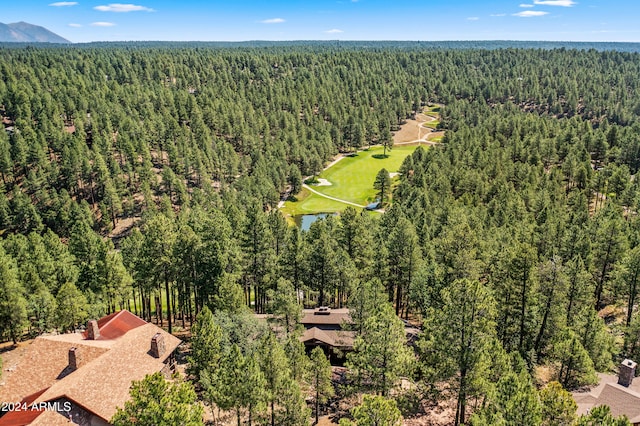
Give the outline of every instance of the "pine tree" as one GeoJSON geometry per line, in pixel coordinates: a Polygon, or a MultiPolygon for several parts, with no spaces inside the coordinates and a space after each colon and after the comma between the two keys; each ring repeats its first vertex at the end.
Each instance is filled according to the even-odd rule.
{"type": "Polygon", "coordinates": [[[542,412],[542,426],[569,426],[573,425],[576,418],[577,405],[571,394],[567,391],[557,382],[549,382],[539,393],[542,412]]]}
{"type": "Polygon", "coordinates": [[[19,340],[27,324],[27,302],[24,295],[24,290],[18,279],[17,269],[14,260],[6,253],[0,244],[0,333],[3,335],[8,334],[15,345],[19,340]]]}
{"type": "Polygon", "coordinates": [[[57,307],[57,317],[56,322],[59,328],[63,330],[72,330],[87,319],[89,306],[87,299],[83,293],[72,283],[65,283],[59,290],[56,297],[57,307]]]}
{"type": "Polygon", "coordinates": [[[385,158],[387,155],[386,153],[388,149],[390,152],[393,147],[394,143],[393,137],[388,127],[386,126],[382,129],[379,142],[383,145],[384,150],[383,155],[385,158]]]}
{"type": "Polygon", "coordinates": [[[605,405],[592,408],[589,413],[579,417],[574,426],[631,426],[631,424],[625,415],[617,418],[613,417],[608,406],[605,405]]]}
{"type": "Polygon", "coordinates": [[[400,411],[397,406],[396,401],[392,399],[387,399],[381,396],[364,395],[362,404],[357,406],[351,411],[355,422],[344,419],[340,419],[340,426],[401,426],[403,418],[400,411]]]}
{"type": "Polygon", "coordinates": [[[298,302],[294,288],[290,281],[279,277],[277,282],[275,291],[270,291],[268,295],[271,300],[271,312],[273,313],[274,319],[284,330],[286,334],[294,332],[302,318],[302,306],[298,302]]]}
{"type": "Polygon", "coordinates": [[[204,425],[202,418],[203,414],[202,406],[198,403],[196,394],[191,384],[176,379],[172,382],[165,380],[161,373],[155,373],[147,376],[142,380],[133,382],[130,392],[132,398],[125,403],[124,408],[119,408],[110,422],[115,426],[195,426],[204,425]]]}
{"type": "Polygon", "coordinates": [[[496,338],[495,329],[495,303],[488,289],[481,282],[464,279],[454,281],[451,286],[442,292],[443,308],[430,308],[422,338],[418,343],[423,364],[435,380],[448,380],[452,385],[451,390],[456,393],[457,404],[455,422],[456,426],[466,422],[467,412],[467,400],[474,395],[483,395],[486,390],[476,385],[484,382],[483,378],[490,373],[488,360],[493,356],[490,352],[492,340],[496,338]]]}
{"type": "Polygon", "coordinates": [[[326,403],[327,400],[334,395],[334,389],[331,380],[332,373],[331,366],[328,359],[321,347],[315,347],[311,353],[311,383],[315,393],[315,424],[318,424],[319,419],[320,405],[326,403]]]}
{"type": "Polygon", "coordinates": [[[289,364],[284,350],[282,346],[278,341],[273,332],[269,332],[261,339],[259,351],[259,361],[261,370],[266,382],[267,401],[270,406],[271,422],[271,426],[275,426],[276,422],[276,414],[275,405],[281,403],[284,390],[290,383],[290,379],[289,364]]]}
{"type": "Polygon", "coordinates": [[[597,378],[592,361],[576,334],[572,330],[568,330],[560,336],[558,341],[554,346],[554,350],[553,357],[559,362],[558,377],[558,381],[566,388],[575,388],[583,385],[597,383],[597,378]]]}
{"type": "MultiPolygon", "coordinates": [[[[146,271],[152,278],[159,291],[163,282],[166,297],[168,330],[170,334],[172,331],[172,292],[174,253],[174,248],[176,241],[176,233],[175,226],[172,220],[163,214],[155,214],[146,221],[143,230],[143,240],[141,248],[141,259],[144,263],[146,271]]],[[[161,326],[163,322],[162,307],[160,302],[156,308],[158,312],[161,326]]],[[[161,299],[160,290],[158,293],[158,302],[161,299]]]]}
{"type": "Polygon", "coordinates": [[[384,206],[388,201],[391,195],[391,180],[389,176],[389,172],[383,168],[378,173],[374,182],[374,188],[378,191],[377,195],[380,201],[379,207],[384,206]]]}
{"type": "Polygon", "coordinates": [[[189,358],[189,372],[198,378],[203,371],[207,371],[211,374],[216,374],[219,367],[222,355],[221,348],[222,329],[216,324],[213,315],[206,305],[198,315],[192,329],[191,350],[191,354],[189,358]]]}
{"type": "Polygon", "coordinates": [[[358,384],[363,387],[370,387],[376,392],[382,395],[388,395],[391,388],[395,386],[399,377],[409,374],[413,366],[411,350],[407,346],[404,325],[400,319],[396,316],[391,303],[383,303],[372,315],[364,319],[362,331],[356,338],[354,342],[354,351],[347,355],[347,366],[356,379],[358,384]]]}
{"type": "Polygon", "coordinates": [[[640,292],[640,245],[627,252],[620,263],[615,266],[614,273],[614,278],[621,293],[626,296],[627,300],[626,306],[627,306],[626,324],[627,328],[631,323],[638,293],[640,292]]]}

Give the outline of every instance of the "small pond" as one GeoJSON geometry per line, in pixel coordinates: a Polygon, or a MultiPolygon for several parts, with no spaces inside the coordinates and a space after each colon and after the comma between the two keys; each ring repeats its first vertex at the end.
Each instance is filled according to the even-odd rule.
{"type": "Polygon", "coordinates": [[[293,216],[295,222],[298,227],[303,231],[308,231],[312,223],[319,219],[325,218],[330,215],[336,215],[336,213],[316,213],[318,214],[313,214],[299,215],[293,216]]]}

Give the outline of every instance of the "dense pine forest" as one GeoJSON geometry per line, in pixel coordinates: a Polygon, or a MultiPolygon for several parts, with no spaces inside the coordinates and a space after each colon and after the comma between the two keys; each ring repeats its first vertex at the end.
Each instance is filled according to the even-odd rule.
{"type": "Polygon", "coordinates": [[[634,52],[533,48],[459,49],[377,45],[371,48],[329,44],[217,47],[202,45],[110,44],[75,47],[0,47],[0,178],[0,338],[15,342],[46,332],[72,330],[86,321],[125,308],[172,331],[192,330],[190,377],[206,404],[267,424],[305,425],[310,417],[302,396],[307,389],[321,402],[362,391],[379,394],[351,413],[352,421],[365,426],[365,409],[382,409],[397,424],[396,410],[408,417],[447,399],[455,404],[455,425],[537,425],[586,424],[594,419],[575,419],[575,405],[566,391],[595,383],[597,371],[612,371],[623,358],[640,359],[640,234],[638,173],[640,157],[640,54],[634,52]],[[290,227],[276,205],[285,194],[297,193],[305,177],[316,175],[337,154],[381,143],[427,105],[442,104],[440,128],[447,131],[439,146],[418,148],[402,165],[392,204],[382,216],[351,209],[312,224],[309,232],[290,227]],[[348,357],[349,385],[335,389],[327,383],[326,359],[316,352],[308,360],[296,335],[301,306],[351,307],[356,341],[348,357]],[[406,346],[400,317],[422,327],[415,345],[406,346]],[[282,332],[276,335],[250,313],[273,313],[282,332]],[[246,388],[235,389],[238,378],[225,373],[243,371],[246,388]],[[414,384],[407,392],[395,388],[400,376],[414,384]]]}

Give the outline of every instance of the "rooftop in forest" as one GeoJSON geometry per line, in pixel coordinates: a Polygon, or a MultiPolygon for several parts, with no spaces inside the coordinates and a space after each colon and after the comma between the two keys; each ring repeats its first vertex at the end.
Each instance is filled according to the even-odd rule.
{"type": "Polygon", "coordinates": [[[85,417],[103,424],[111,419],[118,407],[122,407],[129,398],[129,389],[132,381],[144,379],[145,375],[160,371],[167,373],[173,368],[173,354],[181,341],[153,324],[148,323],[128,311],[123,310],[89,323],[86,332],[57,335],[41,336],[33,341],[15,369],[0,387],[0,401],[22,401],[28,405],[56,401],[69,402],[73,408],[68,412],[59,412],[54,418],[51,411],[29,411],[29,416],[19,412],[10,412],[0,418],[0,426],[35,424],[55,424],[67,421],[64,417],[85,417]]]}

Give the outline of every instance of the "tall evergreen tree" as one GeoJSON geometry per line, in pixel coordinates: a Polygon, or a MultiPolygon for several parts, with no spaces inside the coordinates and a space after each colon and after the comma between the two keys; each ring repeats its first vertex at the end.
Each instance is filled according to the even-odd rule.
{"type": "Polygon", "coordinates": [[[120,407],[110,422],[116,426],[134,425],[139,426],[198,426],[204,424],[202,406],[197,403],[197,396],[192,386],[187,382],[178,381],[168,382],[159,372],[147,376],[142,380],[133,382],[130,392],[131,398],[122,409],[120,407]]]}
{"type": "Polygon", "coordinates": [[[370,387],[377,393],[387,396],[396,383],[399,377],[409,374],[413,367],[411,350],[407,346],[404,325],[400,319],[396,316],[390,303],[383,303],[372,315],[364,319],[361,333],[357,335],[354,344],[354,352],[347,354],[347,366],[361,387],[370,387]]]}
{"type": "Polygon", "coordinates": [[[317,347],[312,350],[310,357],[311,361],[310,365],[311,369],[311,384],[314,390],[315,414],[315,425],[319,422],[320,405],[326,403],[327,399],[333,396],[335,391],[331,382],[332,371],[329,361],[322,348],[317,347]]]}
{"type": "Polygon", "coordinates": [[[374,183],[374,189],[378,191],[377,195],[379,199],[380,207],[384,206],[388,201],[391,195],[391,180],[389,176],[389,172],[384,168],[377,173],[374,183]]]}
{"type": "Polygon", "coordinates": [[[450,288],[443,290],[442,298],[445,305],[440,309],[430,309],[422,339],[419,343],[422,361],[435,379],[446,379],[450,382],[457,401],[455,425],[464,424],[467,419],[467,404],[470,397],[484,394],[487,389],[477,386],[483,382],[482,378],[489,374],[487,361],[492,355],[489,351],[492,339],[496,339],[495,328],[495,303],[488,289],[480,282],[468,280],[455,280],[450,288]],[[457,330],[453,334],[450,330],[457,330]]]}
{"type": "Polygon", "coordinates": [[[20,338],[27,324],[27,303],[24,293],[24,289],[18,279],[17,269],[14,260],[6,253],[0,244],[0,329],[3,335],[8,335],[15,345],[20,338]]]}

